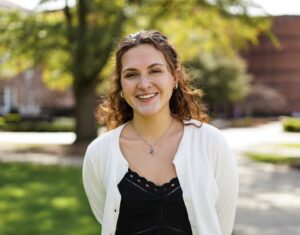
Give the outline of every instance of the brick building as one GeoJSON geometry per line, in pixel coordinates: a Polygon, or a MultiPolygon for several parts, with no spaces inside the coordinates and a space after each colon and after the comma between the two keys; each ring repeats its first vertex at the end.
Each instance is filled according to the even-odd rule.
{"type": "Polygon", "coordinates": [[[280,114],[291,114],[300,112],[300,16],[278,16],[274,18],[273,31],[281,44],[280,48],[276,48],[270,41],[271,40],[263,36],[261,39],[260,45],[253,47],[244,55],[248,66],[248,72],[253,75],[254,82],[258,82],[268,87],[272,88],[284,97],[285,97],[286,103],[281,109],[280,114]]]}
{"type": "MultiPolygon", "coordinates": [[[[10,112],[14,111],[18,111],[22,117],[37,118],[48,118],[55,114],[68,115],[73,112],[75,104],[74,98],[71,88],[64,91],[51,90],[47,87],[42,78],[42,72],[37,68],[35,69],[31,69],[24,71],[17,75],[8,79],[0,77],[0,116],[5,115],[10,112]]],[[[30,12],[8,0],[0,0],[0,10],[16,10],[25,14],[30,12]]],[[[0,66],[5,60],[5,55],[0,58],[0,66]]]]}
{"type": "Polygon", "coordinates": [[[69,113],[73,111],[75,104],[73,94],[71,89],[67,89],[66,91],[62,91],[52,90],[48,89],[42,78],[41,72],[37,69],[33,70],[34,69],[23,72],[14,77],[7,79],[0,78],[0,116],[8,113],[14,110],[18,111],[23,117],[40,117],[47,116],[61,112],[62,113],[69,113]]]}

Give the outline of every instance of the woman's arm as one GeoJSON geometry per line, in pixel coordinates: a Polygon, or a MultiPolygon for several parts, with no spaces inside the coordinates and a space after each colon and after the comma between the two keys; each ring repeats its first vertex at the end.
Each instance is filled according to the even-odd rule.
{"type": "Polygon", "coordinates": [[[101,172],[99,156],[99,152],[95,150],[95,146],[89,146],[86,152],[83,165],[83,183],[86,194],[92,210],[97,220],[101,224],[102,222],[103,214],[105,198],[105,192],[102,181],[101,177],[101,172]]]}
{"type": "Polygon", "coordinates": [[[237,203],[238,191],[238,172],[237,167],[236,160],[223,136],[221,134],[215,147],[215,157],[214,155],[215,163],[215,173],[216,181],[218,186],[219,194],[218,199],[216,204],[216,208],[219,219],[222,235],[231,235],[233,228],[235,217],[237,203]]]}

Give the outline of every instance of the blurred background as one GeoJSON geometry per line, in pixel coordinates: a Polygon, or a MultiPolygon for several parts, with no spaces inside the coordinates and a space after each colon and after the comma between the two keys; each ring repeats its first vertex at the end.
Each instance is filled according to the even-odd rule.
{"type": "Polygon", "coordinates": [[[82,189],[81,176],[81,164],[87,144],[106,129],[95,121],[95,108],[102,100],[109,87],[109,77],[112,71],[114,48],[123,36],[145,29],[156,29],[163,32],[176,47],[194,85],[204,91],[204,102],[208,111],[210,123],[221,129],[236,154],[240,172],[240,198],[234,235],[267,234],[277,235],[285,233],[291,235],[300,234],[300,185],[299,181],[300,157],[300,2],[296,0],[275,1],[263,0],[88,0],[0,0],[0,235],[52,234],[77,235],[99,234],[99,227],[92,215],[82,189]]]}

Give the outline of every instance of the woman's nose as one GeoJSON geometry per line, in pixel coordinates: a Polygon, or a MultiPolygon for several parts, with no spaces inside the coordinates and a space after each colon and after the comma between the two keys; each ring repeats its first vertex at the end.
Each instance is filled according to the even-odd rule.
{"type": "Polygon", "coordinates": [[[141,75],[139,80],[138,87],[140,89],[146,89],[150,87],[151,85],[151,81],[147,76],[143,75],[141,75]]]}

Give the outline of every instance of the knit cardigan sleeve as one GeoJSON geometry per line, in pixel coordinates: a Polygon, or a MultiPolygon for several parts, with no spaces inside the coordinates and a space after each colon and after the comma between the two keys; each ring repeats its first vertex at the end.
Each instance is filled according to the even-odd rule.
{"type": "Polygon", "coordinates": [[[105,192],[103,182],[101,178],[101,166],[100,159],[101,151],[98,151],[97,144],[93,143],[88,147],[85,156],[83,166],[83,173],[82,171],[83,179],[83,184],[89,203],[94,214],[98,222],[102,224],[103,215],[105,200],[105,192]]]}
{"type": "Polygon", "coordinates": [[[238,191],[238,172],[237,167],[236,160],[221,132],[217,139],[217,144],[215,145],[214,158],[214,167],[216,182],[218,187],[219,193],[216,205],[216,208],[219,220],[222,235],[231,235],[233,228],[235,217],[237,203],[238,191]]]}

